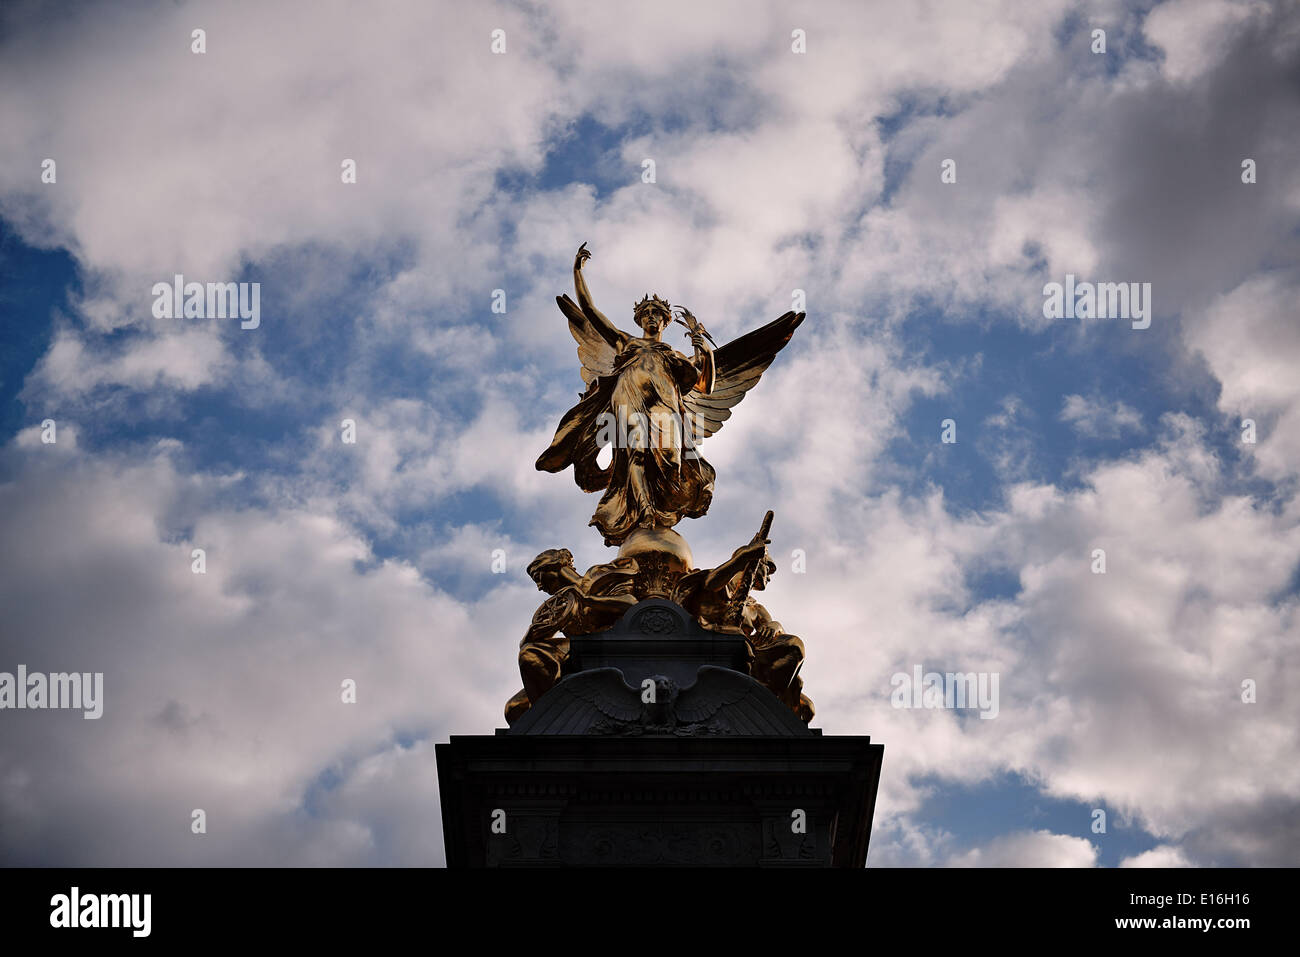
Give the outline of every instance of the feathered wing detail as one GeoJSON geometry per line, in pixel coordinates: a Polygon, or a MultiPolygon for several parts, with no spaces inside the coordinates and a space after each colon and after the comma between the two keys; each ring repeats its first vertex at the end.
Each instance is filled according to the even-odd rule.
{"type": "Polygon", "coordinates": [[[612,668],[605,668],[580,673],[561,683],[569,694],[590,704],[607,717],[620,721],[632,721],[638,719],[642,710],[641,696],[638,690],[627,685],[622,672],[612,668]]]}
{"type": "Polygon", "coordinates": [[[764,689],[746,676],[732,670],[719,668],[715,666],[703,666],[699,669],[696,682],[679,693],[675,705],[676,716],[682,721],[689,723],[706,721],[723,708],[738,703],[748,696],[764,689]]]}
{"type": "Polygon", "coordinates": [[[696,430],[695,437],[701,440],[715,434],[730,416],[732,410],[757,383],[778,352],[789,342],[794,332],[807,315],[791,311],[764,326],[752,331],[714,351],[715,379],[713,390],[708,394],[692,391],[682,398],[696,430]]]}
{"type": "Polygon", "coordinates": [[[612,374],[615,359],[625,346],[629,336],[613,325],[600,311],[593,308],[585,312],[567,296],[563,295],[556,298],[560,309],[568,320],[569,329],[578,346],[577,352],[581,363],[581,375],[585,384],[589,385],[600,376],[612,374]]]}
{"type": "Polygon", "coordinates": [[[726,668],[707,665],[698,670],[696,683],[680,692],[674,704],[678,721],[688,724],[718,720],[728,733],[744,735],[806,736],[810,733],[805,725],[767,689],[749,676],[726,668]]]}
{"type": "Polygon", "coordinates": [[[614,668],[601,668],[581,672],[563,679],[544,694],[510,729],[510,734],[585,734],[603,718],[622,723],[636,722],[642,714],[641,691],[627,685],[622,672],[614,668]]]}

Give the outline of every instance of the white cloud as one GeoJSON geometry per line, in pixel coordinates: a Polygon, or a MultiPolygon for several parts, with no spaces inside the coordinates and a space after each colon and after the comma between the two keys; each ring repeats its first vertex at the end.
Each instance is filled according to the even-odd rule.
{"type": "Polygon", "coordinates": [[[29,462],[22,479],[4,486],[6,663],[105,672],[105,715],[94,723],[51,712],[10,713],[0,758],[0,817],[27,822],[6,841],[7,860],[111,864],[417,863],[439,863],[437,799],[426,745],[403,746],[401,735],[415,735],[422,742],[494,726],[511,683],[517,614],[503,614],[495,597],[471,608],[432,588],[405,562],[373,562],[366,544],[328,515],[297,509],[267,510],[215,504],[212,479],[177,474],[165,452],[137,465],[85,458],[59,464],[29,462]],[[398,805],[377,790],[399,770],[408,785],[403,822],[379,819],[398,805]],[[404,850],[375,836],[397,826],[428,838],[404,850]],[[188,833],[193,808],[207,811],[208,835],[188,833]],[[191,572],[191,547],[206,548],[206,575],[191,572]],[[345,677],[357,682],[358,703],[342,704],[340,690],[345,677]],[[320,787],[333,774],[341,783],[335,790],[320,787]]]}
{"type": "Polygon", "coordinates": [[[1058,418],[1070,425],[1083,436],[1095,438],[1117,438],[1128,432],[1142,431],[1141,413],[1119,399],[1110,403],[1099,397],[1086,398],[1077,394],[1065,395],[1064,405],[1058,418]]]}
{"type": "Polygon", "coordinates": [[[60,398],[78,398],[102,386],[124,386],[143,393],[161,387],[188,392],[212,383],[229,372],[232,362],[220,338],[209,328],[191,326],[174,330],[119,348],[88,345],[85,337],[69,328],[60,330],[26,386],[29,395],[38,394],[55,401],[60,398]]]}
{"type": "Polygon", "coordinates": [[[1189,345],[1199,350],[1222,387],[1218,403],[1220,409],[1232,418],[1227,427],[1244,452],[1253,457],[1263,475],[1277,481],[1293,478],[1300,470],[1300,328],[1294,319],[1300,286],[1277,274],[1256,276],[1213,301],[1189,335],[1189,345]],[[1243,442],[1242,421],[1249,418],[1256,422],[1256,441],[1253,445],[1243,442]]]}
{"type": "Polygon", "coordinates": [[[1243,21],[1261,17],[1268,12],[1268,5],[1262,0],[1170,0],[1153,8],[1143,24],[1143,31],[1149,41],[1162,49],[1164,53],[1162,72],[1170,81],[1186,84],[1212,70],[1222,56],[1226,40],[1243,21]]]}
{"type": "Polygon", "coordinates": [[[984,846],[950,858],[947,866],[969,867],[1095,867],[1097,862],[1097,848],[1085,839],[1038,830],[1030,832],[1016,832],[993,839],[984,846]]]}
{"type": "Polygon", "coordinates": [[[1185,868],[1194,866],[1187,858],[1180,848],[1168,845],[1162,845],[1136,855],[1122,859],[1119,866],[1125,868],[1185,868]]]}

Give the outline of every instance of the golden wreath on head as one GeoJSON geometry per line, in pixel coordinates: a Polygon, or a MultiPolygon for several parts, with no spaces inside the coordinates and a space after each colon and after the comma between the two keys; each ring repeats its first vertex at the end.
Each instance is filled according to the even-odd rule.
{"type": "Polygon", "coordinates": [[[634,304],[634,320],[638,326],[642,326],[642,316],[645,311],[654,308],[661,309],[665,316],[665,324],[671,320],[671,304],[655,295],[648,294],[639,302],[634,304]]]}

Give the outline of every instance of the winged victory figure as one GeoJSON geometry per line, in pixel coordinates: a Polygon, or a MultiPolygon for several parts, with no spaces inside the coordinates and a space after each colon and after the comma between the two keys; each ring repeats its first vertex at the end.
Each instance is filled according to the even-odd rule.
{"type": "Polygon", "coordinates": [[[566,295],[556,298],[576,342],[586,391],[562,419],[549,448],[537,459],[537,469],[557,473],[573,465],[575,483],[586,492],[605,491],[590,522],[601,532],[607,545],[621,545],[636,528],[670,529],[683,517],[703,517],[712,501],[715,472],[697,450],[699,442],[717,432],[806,316],[793,311],[713,351],[709,334],[688,311],[650,294],[634,306],[633,319],[643,332],[638,338],[620,330],[594,305],[581,269],[591,255],[584,242],[576,254],[573,267],[577,304],[566,295]],[[662,333],[674,321],[686,326],[694,354],[689,358],[661,340],[662,333]],[[613,445],[610,464],[600,467],[596,457],[604,445],[613,445]]]}

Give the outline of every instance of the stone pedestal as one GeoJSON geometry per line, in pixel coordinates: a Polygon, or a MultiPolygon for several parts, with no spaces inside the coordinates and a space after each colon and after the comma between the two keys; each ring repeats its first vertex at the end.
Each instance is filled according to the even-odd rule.
{"type": "Polygon", "coordinates": [[[865,737],[809,737],[796,739],[749,737],[684,738],[646,737],[498,736],[455,737],[437,749],[448,867],[517,866],[864,866],[883,750],[865,737]],[[494,811],[500,823],[505,833],[493,832],[494,811]]]}

